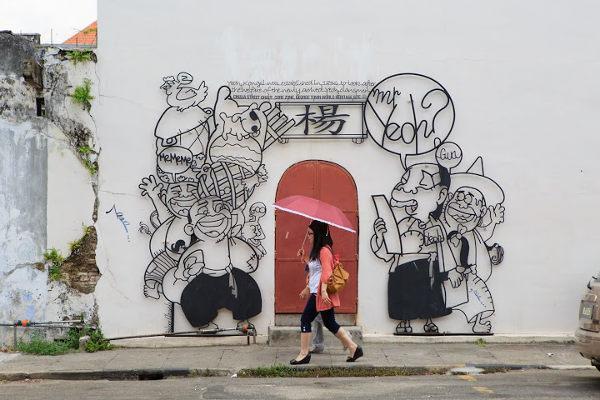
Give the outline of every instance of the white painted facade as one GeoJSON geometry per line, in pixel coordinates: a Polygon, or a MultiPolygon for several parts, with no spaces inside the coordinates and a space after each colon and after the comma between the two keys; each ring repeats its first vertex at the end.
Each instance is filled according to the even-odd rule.
{"type": "MultiPolygon", "coordinates": [[[[153,206],[141,194],[137,184],[156,169],[154,127],[165,106],[161,77],[186,70],[208,85],[208,104],[213,103],[218,87],[230,80],[378,80],[400,72],[417,72],[433,77],[447,89],[454,101],[456,120],[450,139],[461,145],[465,170],[478,155],[483,157],[486,175],[493,177],[505,190],[505,222],[497,227],[493,240],[503,245],[506,257],[488,282],[496,310],[492,320],[494,334],[569,334],[575,329],[580,296],[590,276],[598,271],[599,214],[595,211],[600,197],[596,112],[600,104],[600,82],[597,78],[600,30],[593,17],[600,9],[593,1],[497,1],[484,3],[473,1],[344,1],[288,3],[273,0],[212,2],[137,0],[122,2],[100,0],[98,51],[99,96],[95,113],[100,149],[98,244],[97,260],[102,276],[96,289],[100,321],[107,337],[165,331],[166,303],[143,297],[143,274],[150,260],[147,236],[138,231],[139,223],[147,220],[153,206]],[[129,226],[107,212],[114,206],[122,213],[129,226]]],[[[368,139],[362,145],[340,140],[276,143],[263,154],[270,180],[255,190],[251,200],[272,204],[279,179],[289,166],[303,160],[319,159],[335,162],[351,172],[358,188],[360,222],[358,323],[366,334],[391,334],[397,322],[387,317],[387,266],[370,251],[370,241],[376,216],[370,195],[389,194],[402,175],[400,160],[368,139]]],[[[262,292],[263,312],[252,320],[261,335],[274,323],[274,213],[271,207],[262,222],[266,237],[263,244],[268,252],[253,275],[262,292]]],[[[457,313],[435,320],[442,331],[467,331],[463,314],[457,313]]],[[[230,314],[223,310],[215,322],[223,326],[232,326],[230,314]]],[[[189,327],[180,311],[176,318],[177,331],[189,327]]]]}

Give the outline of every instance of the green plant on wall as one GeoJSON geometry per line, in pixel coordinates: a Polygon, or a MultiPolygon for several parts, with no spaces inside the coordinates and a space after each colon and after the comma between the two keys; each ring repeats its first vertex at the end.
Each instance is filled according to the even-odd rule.
{"type": "Polygon", "coordinates": [[[107,341],[102,332],[99,328],[93,329],[87,327],[84,329],[84,333],[89,336],[89,340],[86,344],[85,349],[86,352],[94,352],[108,350],[112,349],[112,346],[108,340],[107,341]]]}
{"type": "MultiPolygon", "coordinates": [[[[65,258],[57,248],[51,248],[46,251],[43,256],[46,263],[49,264],[48,271],[48,276],[51,281],[59,281],[62,277],[62,268],[65,258]]],[[[92,231],[93,227],[91,226],[83,226],[83,233],[82,237],[69,243],[70,255],[72,255],[78,251],[82,246],[85,239],[92,231]]]]}
{"type": "Polygon", "coordinates": [[[89,50],[71,50],[66,53],[68,59],[75,64],[93,61],[94,57],[94,55],[93,51],[89,50]]]}
{"type": "Polygon", "coordinates": [[[49,265],[48,272],[48,276],[51,281],[57,281],[61,279],[62,275],[61,268],[64,262],[64,258],[60,252],[60,251],[55,248],[51,248],[44,253],[44,259],[49,265]]]}
{"type": "Polygon", "coordinates": [[[84,226],[83,229],[83,236],[80,238],[69,243],[70,254],[72,255],[80,250],[86,237],[92,232],[92,226],[84,226]]]}
{"type": "Polygon", "coordinates": [[[98,165],[97,161],[92,161],[91,157],[95,153],[92,148],[86,145],[87,146],[82,146],[77,149],[79,155],[84,165],[91,175],[95,175],[98,171],[98,165]]]}
{"type": "Polygon", "coordinates": [[[85,78],[83,84],[75,87],[74,91],[69,96],[72,98],[73,102],[82,106],[85,111],[90,111],[91,107],[91,100],[95,99],[91,94],[91,90],[92,84],[91,80],[85,78]]]}

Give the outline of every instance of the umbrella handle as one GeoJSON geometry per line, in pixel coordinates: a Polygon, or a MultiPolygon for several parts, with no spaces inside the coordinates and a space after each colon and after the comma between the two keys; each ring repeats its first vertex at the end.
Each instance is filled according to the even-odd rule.
{"type": "Polygon", "coordinates": [[[305,235],[302,243],[301,248],[304,249],[304,247],[306,240],[308,236],[308,228],[305,233],[305,235]]]}
{"type": "Polygon", "coordinates": [[[301,249],[303,253],[304,251],[304,247],[306,240],[308,236],[308,229],[307,229],[301,246],[299,250],[298,251],[299,254],[301,249]]]}

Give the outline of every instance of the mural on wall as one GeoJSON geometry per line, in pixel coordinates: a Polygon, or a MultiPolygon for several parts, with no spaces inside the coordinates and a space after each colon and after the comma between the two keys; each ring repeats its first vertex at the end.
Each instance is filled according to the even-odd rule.
{"type": "Polygon", "coordinates": [[[156,173],[143,178],[139,186],[141,193],[151,201],[154,209],[150,215],[150,225],[140,224],[139,231],[150,235],[149,250],[152,260],[146,269],[144,277],[144,296],[155,299],[165,298],[169,303],[169,331],[174,331],[174,305],[179,304],[189,323],[195,327],[203,327],[213,322],[221,308],[231,310],[234,319],[243,322],[259,314],[262,309],[261,290],[251,275],[258,267],[260,260],[266,253],[261,241],[265,238],[260,221],[267,211],[264,203],[250,201],[253,192],[268,179],[266,168],[262,161],[263,152],[295,125],[295,121],[282,113],[280,108],[267,102],[242,105],[232,98],[230,89],[226,86],[219,87],[214,104],[207,104],[208,89],[204,81],[198,83],[188,72],[181,72],[175,76],[164,77],[161,88],[166,96],[167,107],[158,120],[154,133],[156,144],[156,173]]]}
{"type": "Polygon", "coordinates": [[[149,223],[140,223],[139,231],[149,235],[149,253],[151,258],[144,275],[144,295],[169,304],[168,329],[173,332],[175,304],[179,306],[192,327],[203,327],[213,322],[222,307],[230,310],[234,319],[244,323],[262,311],[261,290],[252,275],[267,252],[262,243],[265,237],[260,223],[266,212],[265,204],[251,201],[252,194],[269,178],[262,154],[275,142],[286,143],[291,139],[346,138],[360,144],[368,134],[382,149],[398,155],[403,174],[389,195],[381,194],[372,197],[378,216],[373,225],[374,233],[370,242],[373,252],[389,266],[388,289],[388,314],[397,321],[396,334],[412,334],[414,320],[423,320],[424,334],[439,334],[440,318],[459,311],[465,318],[465,328],[475,333],[491,333],[491,317],[495,311],[493,299],[487,284],[494,267],[503,261],[503,247],[492,240],[496,226],[504,221],[504,193],[496,182],[485,175],[481,156],[461,167],[463,156],[460,146],[448,140],[455,123],[454,103],[446,89],[435,80],[420,74],[397,74],[384,79],[372,88],[364,101],[328,101],[314,96],[304,101],[266,101],[241,104],[227,85],[218,88],[214,103],[207,102],[208,86],[186,72],[164,77],[162,86],[167,106],[155,125],[156,172],[142,179],[139,187],[155,208],[149,216],[149,223]]]}
{"type": "Polygon", "coordinates": [[[495,227],[504,221],[504,193],[498,184],[484,174],[482,157],[477,157],[470,166],[459,171],[455,170],[462,162],[462,150],[457,144],[447,141],[454,125],[455,116],[454,105],[449,93],[435,80],[419,74],[397,74],[384,79],[372,89],[365,104],[364,113],[365,124],[372,139],[385,150],[399,155],[404,174],[392,190],[389,198],[383,194],[371,196],[378,215],[373,225],[374,233],[371,239],[372,252],[389,266],[388,289],[388,313],[390,318],[398,321],[395,334],[413,334],[412,320],[424,320],[423,334],[439,334],[440,329],[434,320],[455,312],[463,313],[467,326],[474,334],[490,333],[492,329],[491,317],[495,310],[492,295],[486,283],[492,274],[492,268],[503,261],[503,247],[492,241],[495,227]]]}

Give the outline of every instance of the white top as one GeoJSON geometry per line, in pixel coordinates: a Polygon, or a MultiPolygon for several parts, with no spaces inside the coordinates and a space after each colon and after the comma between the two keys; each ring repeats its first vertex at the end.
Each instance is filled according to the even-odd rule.
{"type": "Polygon", "coordinates": [[[321,274],[321,266],[320,262],[317,258],[316,260],[310,260],[308,264],[309,272],[309,288],[311,294],[316,294],[318,291],[320,282],[321,274]]]}

